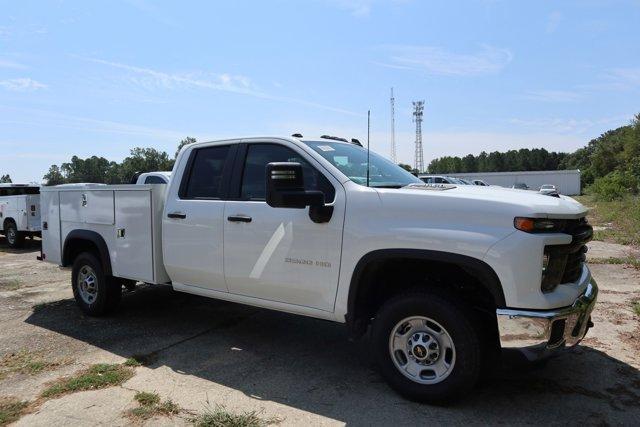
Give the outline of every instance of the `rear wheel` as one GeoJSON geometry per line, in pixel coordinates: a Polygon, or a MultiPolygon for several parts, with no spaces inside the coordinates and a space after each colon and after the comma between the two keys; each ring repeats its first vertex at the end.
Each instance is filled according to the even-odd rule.
{"type": "Polygon", "coordinates": [[[23,233],[19,232],[15,223],[11,220],[6,223],[4,232],[9,247],[14,248],[18,248],[22,246],[24,242],[25,237],[23,233]]]}
{"type": "Polygon", "coordinates": [[[121,283],[111,277],[105,275],[102,265],[92,253],[86,252],[77,256],[74,262],[72,272],[72,284],[74,296],[77,304],[81,309],[85,313],[92,316],[100,316],[113,311],[117,306],[121,298],[122,288],[121,283]]]}
{"type": "Polygon", "coordinates": [[[481,372],[482,356],[478,331],[473,327],[470,312],[450,298],[426,292],[408,293],[394,298],[382,306],[373,322],[373,342],[376,360],[382,375],[395,390],[409,399],[423,402],[442,403],[453,400],[465,394],[475,385],[481,372]]]}

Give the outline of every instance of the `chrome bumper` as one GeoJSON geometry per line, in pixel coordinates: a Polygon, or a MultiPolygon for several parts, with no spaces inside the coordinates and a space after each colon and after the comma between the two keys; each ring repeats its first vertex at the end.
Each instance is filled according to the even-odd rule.
{"type": "Polygon", "coordinates": [[[560,348],[574,346],[582,340],[591,324],[590,315],[595,305],[598,289],[596,282],[592,278],[584,293],[578,297],[572,305],[564,308],[545,311],[516,309],[496,309],[501,347],[505,349],[518,349],[530,360],[538,359],[547,355],[560,348]]]}

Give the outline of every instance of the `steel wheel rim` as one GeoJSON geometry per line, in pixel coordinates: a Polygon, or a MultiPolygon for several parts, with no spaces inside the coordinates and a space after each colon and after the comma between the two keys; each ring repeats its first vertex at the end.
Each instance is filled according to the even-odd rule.
{"type": "Polygon", "coordinates": [[[92,267],[85,265],[79,269],[76,283],[78,292],[81,298],[86,304],[91,305],[96,299],[98,294],[98,290],[97,286],[98,282],[96,274],[92,267]]]}
{"type": "Polygon", "coordinates": [[[389,349],[390,355],[396,369],[407,378],[419,384],[432,385],[443,381],[450,375],[454,368],[456,359],[456,353],[453,340],[447,330],[434,320],[423,316],[411,316],[400,321],[391,330],[389,341],[389,349]]]}

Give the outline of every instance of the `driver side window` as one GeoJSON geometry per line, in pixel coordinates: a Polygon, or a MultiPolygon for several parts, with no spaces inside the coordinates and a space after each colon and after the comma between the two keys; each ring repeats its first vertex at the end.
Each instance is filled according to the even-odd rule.
{"type": "Polygon", "coordinates": [[[263,201],[266,197],[266,164],[273,162],[294,162],[302,164],[305,190],[317,190],[322,191],[325,195],[325,202],[329,203],[333,202],[335,195],[335,189],[325,176],[312,166],[296,152],[289,148],[278,144],[253,144],[248,147],[243,171],[241,187],[241,199],[248,200],[258,200],[263,201]]]}

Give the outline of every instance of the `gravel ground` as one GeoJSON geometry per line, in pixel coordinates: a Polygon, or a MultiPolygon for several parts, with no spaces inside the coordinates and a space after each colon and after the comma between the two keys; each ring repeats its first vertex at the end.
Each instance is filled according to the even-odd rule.
{"type": "MultiPolygon", "coordinates": [[[[504,424],[637,425],[640,413],[640,319],[633,313],[632,302],[640,299],[640,271],[623,265],[595,264],[591,268],[602,292],[593,317],[595,325],[581,345],[533,370],[506,362],[465,400],[453,406],[439,407],[409,403],[390,390],[371,366],[364,342],[348,342],[344,326],[332,323],[176,293],[167,287],[142,287],[126,295],[118,311],[110,317],[98,319],[86,317],[74,306],[69,281],[70,272],[36,261],[37,241],[22,251],[10,251],[0,237],[0,352],[4,365],[9,354],[30,354],[46,364],[36,371],[0,370],[0,397],[36,401],[17,423],[21,425],[127,425],[133,422],[124,412],[136,406],[133,397],[136,391],[156,392],[180,405],[186,411],[172,418],[158,417],[145,421],[150,425],[187,425],[190,417],[218,404],[233,412],[258,411],[263,418],[277,417],[283,425],[327,425],[504,424]],[[135,369],[135,375],[121,386],[75,393],[47,401],[37,398],[47,383],[97,363],[120,363],[135,355],[144,365],[135,369]]],[[[599,259],[628,256],[632,249],[593,241],[589,255],[599,259]]]]}

